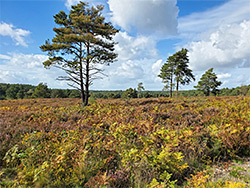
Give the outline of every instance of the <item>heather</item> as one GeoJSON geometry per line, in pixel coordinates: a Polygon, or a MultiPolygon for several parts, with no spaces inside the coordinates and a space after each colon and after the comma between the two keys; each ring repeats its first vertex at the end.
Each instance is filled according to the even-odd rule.
{"type": "Polygon", "coordinates": [[[193,98],[128,99],[124,100],[119,99],[91,101],[91,105],[83,107],[79,99],[41,99],[3,100],[0,104],[0,160],[1,168],[0,179],[2,187],[111,187],[203,187],[244,187],[249,186],[250,182],[246,174],[244,179],[240,178],[241,173],[248,174],[248,169],[241,167],[232,168],[229,174],[239,177],[234,180],[230,179],[213,179],[213,165],[218,165],[223,168],[231,165],[230,161],[243,161],[250,157],[250,97],[197,97],[193,98]]]}

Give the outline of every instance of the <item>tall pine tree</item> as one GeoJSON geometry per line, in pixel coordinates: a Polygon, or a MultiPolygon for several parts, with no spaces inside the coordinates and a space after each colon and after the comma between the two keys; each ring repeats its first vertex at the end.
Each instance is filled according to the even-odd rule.
{"type": "Polygon", "coordinates": [[[182,49],[173,55],[173,58],[172,56],[175,65],[174,76],[175,74],[176,88],[176,92],[178,96],[178,93],[180,84],[183,85],[189,84],[192,80],[195,81],[195,77],[194,76],[191,69],[188,68],[189,59],[188,58],[187,54],[188,50],[186,49],[182,49]]]}
{"type": "Polygon", "coordinates": [[[188,68],[189,59],[188,58],[187,54],[188,50],[187,49],[183,49],[177,52],[173,55],[169,57],[166,63],[162,66],[160,74],[158,75],[161,79],[162,77],[163,83],[165,83],[166,84],[164,88],[170,90],[170,97],[172,97],[173,93],[173,89],[175,85],[176,87],[176,91],[178,95],[178,93],[180,84],[183,85],[189,84],[192,80],[195,80],[194,76],[191,69],[188,68]]]}
{"type": "Polygon", "coordinates": [[[93,80],[100,78],[103,73],[103,69],[98,68],[97,64],[104,64],[108,65],[114,61],[117,55],[114,51],[114,45],[113,36],[118,32],[111,23],[105,22],[105,19],[102,15],[103,6],[99,5],[95,7],[89,7],[88,3],[81,2],[72,8],[68,16],[64,11],[62,11],[55,15],[54,18],[55,23],[60,26],[53,29],[56,34],[52,40],[52,44],[48,39],[40,48],[45,52],[48,52],[49,59],[43,63],[45,67],[54,66],[63,70],[67,73],[67,76],[61,76],[57,78],[60,80],[64,80],[72,82],[69,85],[80,90],[83,105],[88,105],[89,91],[89,87],[93,84],[93,80]]]}
{"type": "Polygon", "coordinates": [[[162,82],[166,84],[164,87],[164,89],[166,89],[170,91],[170,97],[174,96],[173,95],[174,79],[174,73],[175,65],[173,59],[173,58],[174,57],[170,56],[165,64],[162,66],[160,74],[159,73],[158,77],[162,78],[162,82]]]}

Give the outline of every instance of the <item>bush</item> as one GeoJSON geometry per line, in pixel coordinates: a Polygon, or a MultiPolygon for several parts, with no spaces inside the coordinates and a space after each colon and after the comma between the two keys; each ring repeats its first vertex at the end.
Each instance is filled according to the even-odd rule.
{"type": "Polygon", "coordinates": [[[127,99],[133,98],[137,98],[137,93],[136,89],[128,88],[130,89],[128,89],[123,92],[121,97],[127,99]]]}

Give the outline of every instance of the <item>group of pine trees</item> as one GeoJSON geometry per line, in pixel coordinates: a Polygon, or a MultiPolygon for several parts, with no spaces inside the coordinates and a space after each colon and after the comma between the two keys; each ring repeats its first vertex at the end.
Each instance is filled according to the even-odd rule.
{"type": "Polygon", "coordinates": [[[188,84],[192,81],[190,80],[195,80],[195,78],[193,74],[192,75],[192,70],[188,68],[189,59],[188,58],[187,53],[187,49],[182,49],[182,50],[169,57],[167,61],[162,67],[159,76],[164,81],[162,82],[166,84],[163,88],[170,91],[170,97],[174,96],[173,95],[173,91],[174,85],[176,88],[176,92],[178,96],[179,87],[180,83],[182,85],[188,84]]]}
{"type": "MultiPolygon", "coordinates": [[[[178,95],[178,93],[180,85],[185,85],[190,83],[191,81],[195,81],[195,78],[192,72],[193,71],[187,67],[189,67],[188,62],[189,64],[188,54],[187,56],[188,50],[186,49],[181,49],[181,50],[177,52],[173,55],[169,57],[168,58],[165,64],[162,66],[160,74],[158,75],[162,80],[162,82],[166,84],[164,87],[165,90],[169,90],[170,92],[170,97],[174,96],[173,95],[174,88],[176,88],[176,95],[178,95]]],[[[217,95],[219,90],[218,91],[218,87],[223,83],[219,81],[218,82],[216,74],[213,72],[213,68],[211,68],[203,74],[197,86],[193,86],[196,88],[200,91],[204,93],[204,95],[208,96],[212,93],[213,95],[217,95]]]]}

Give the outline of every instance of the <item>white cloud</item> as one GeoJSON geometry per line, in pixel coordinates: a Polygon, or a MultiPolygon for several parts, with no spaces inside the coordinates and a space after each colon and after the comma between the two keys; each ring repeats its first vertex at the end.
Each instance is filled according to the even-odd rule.
{"type": "Polygon", "coordinates": [[[53,69],[48,70],[44,68],[42,63],[48,59],[49,58],[45,55],[37,54],[30,54],[15,53],[7,55],[10,58],[6,58],[0,61],[4,63],[2,65],[0,62],[0,83],[23,83],[36,85],[41,82],[48,83],[48,86],[54,88],[54,87],[65,88],[67,87],[67,83],[66,85],[65,82],[60,82],[55,79],[60,75],[64,75],[64,72],[60,70],[52,68],[53,69]]]}
{"type": "Polygon", "coordinates": [[[163,60],[161,59],[157,60],[152,66],[152,77],[151,75],[153,82],[159,84],[160,85],[162,85],[158,83],[161,83],[162,82],[161,78],[158,77],[159,73],[160,75],[162,64],[163,66],[163,60]]]}
{"type": "MultiPolygon", "coordinates": [[[[16,73],[11,72],[7,70],[0,70],[0,79],[1,83],[16,83],[17,78],[15,74],[16,73]]],[[[18,81],[21,83],[22,80],[18,81]]]]}
{"type": "Polygon", "coordinates": [[[75,5],[81,2],[82,1],[82,2],[86,2],[90,4],[90,6],[93,6],[101,4],[105,4],[106,2],[106,0],[91,0],[85,1],[81,0],[66,0],[64,5],[65,5],[68,10],[70,10],[72,5],[75,5]]]}
{"type": "Polygon", "coordinates": [[[163,65],[164,64],[162,59],[158,60],[152,65],[152,75],[154,82],[158,83],[156,82],[160,82],[162,81],[161,78],[158,77],[158,76],[160,73],[161,68],[163,65]]]}
{"type": "Polygon", "coordinates": [[[114,23],[118,25],[128,32],[134,29],[138,32],[144,34],[150,34],[154,33],[160,34],[165,36],[170,35],[176,34],[177,30],[177,24],[178,8],[176,5],[177,1],[175,0],[133,0],[108,0],[108,2],[112,16],[111,19],[114,23]]]}
{"type": "Polygon", "coordinates": [[[178,30],[181,36],[185,38],[185,37],[195,39],[202,37],[207,34],[208,34],[208,30],[213,32],[218,29],[221,25],[229,25],[242,22],[244,20],[250,20],[250,1],[248,0],[231,0],[226,3],[220,6],[204,12],[199,12],[193,13],[190,15],[183,17],[179,18],[178,30]]]}
{"type": "MultiPolygon", "coordinates": [[[[96,80],[92,88],[90,89],[123,89],[131,87],[136,87],[139,82],[143,82],[145,87],[148,87],[156,89],[162,87],[161,82],[157,77],[161,63],[157,62],[158,57],[157,44],[157,40],[163,37],[164,38],[172,34],[176,34],[177,30],[177,21],[178,9],[176,5],[176,0],[148,0],[144,1],[138,0],[109,0],[108,2],[111,13],[111,21],[116,24],[122,27],[125,31],[121,31],[114,37],[114,41],[119,42],[115,47],[116,53],[118,53],[118,61],[113,64],[109,67],[104,67],[105,73],[109,76],[101,80],[96,80]]],[[[68,0],[68,8],[73,4],[75,4],[79,1],[73,0],[68,0]]],[[[91,4],[98,1],[91,0],[91,4]]]]}
{"type": "Polygon", "coordinates": [[[74,5],[75,5],[81,1],[79,0],[66,0],[65,5],[67,8],[67,9],[71,9],[71,6],[74,5]]]}
{"type": "Polygon", "coordinates": [[[6,55],[0,54],[0,59],[4,59],[7,60],[11,59],[11,57],[6,55]]]}
{"type": "Polygon", "coordinates": [[[222,81],[223,83],[221,87],[222,88],[228,87],[229,88],[235,87],[243,85],[249,85],[250,81],[249,73],[250,71],[250,66],[249,68],[239,69],[241,68],[235,69],[221,69],[219,72],[218,76],[217,74],[218,80],[222,81]]]}
{"type": "Polygon", "coordinates": [[[16,40],[16,45],[21,45],[26,47],[28,46],[26,42],[24,41],[24,37],[28,36],[30,33],[31,32],[26,30],[20,29],[15,29],[13,25],[12,24],[8,24],[3,22],[1,23],[0,24],[0,35],[5,36],[10,36],[15,42],[16,40]]]}
{"type": "Polygon", "coordinates": [[[151,37],[140,36],[134,37],[130,36],[125,32],[119,32],[114,38],[115,41],[119,43],[115,46],[116,52],[120,55],[118,56],[119,60],[129,60],[134,59],[132,60],[138,59],[142,59],[155,57],[157,56],[156,41],[150,38],[151,37]]]}
{"type": "Polygon", "coordinates": [[[229,87],[229,88],[238,86],[242,84],[249,84],[250,76],[249,78],[250,64],[250,44],[247,39],[250,38],[250,0],[230,0],[220,6],[214,8],[203,12],[197,12],[181,18],[179,18],[178,30],[180,39],[183,39],[179,45],[189,49],[189,53],[190,65],[196,75],[196,81],[190,85],[190,87],[197,84],[202,74],[208,69],[213,67],[218,77],[223,83],[222,87],[229,87]]]}
{"type": "Polygon", "coordinates": [[[159,60],[157,60],[152,66],[152,71],[155,75],[159,75],[160,73],[161,68],[163,64],[163,60],[161,59],[159,60]]]}
{"type": "Polygon", "coordinates": [[[129,80],[137,79],[141,77],[143,74],[143,70],[140,65],[130,60],[122,63],[121,64],[121,65],[111,72],[113,76],[117,77],[118,78],[124,78],[127,79],[123,81],[127,82],[129,80]]]}
{"type": "Polygon", "coordinates": [[[223,74],[218,74],[217,77],[219,80],[222,79],[226,79],[231,77],[232,75],[228,73],[221,73],[223,74]]]}
{"type": "Polygon", "coordinates": [[[95,81],[92,89],[105,89],[109,88],[116,89],[125,89],[131,87],[136,87],[139,82],[143,82],[145,87],[157,88],[161,88],[161,81],[156,79],[160,68],[161,61],[157,61],[158,57],[156,46],[156,42],[153,38],[140,35],[136,37],[131,36],[126,32],[119,32],[114,39],[118,43],[115,47],[116,53],[118,53],[118,61],[113,64],[109,67],[104,67],[105,73],[109,76],[100,81],[95,81]],[[157,86],[155,83],[155,79],[158,84],[157,86]]]}
{"type": "Polygon", "coordinates": [[[222,26],[216,31],[210,34],[209,38],[205,38],[197,42],[192,42],[186,46],[189,50],[190,65],[192,69],[197,70],[202,70],[207,69],[211,67],[218,67],[235,68],[245,66],[249,64],[250,56],[249,51],[250,53],[250,43],[246,40],[250,38],[250,20],[248,21],[244,21],[238,24],[234,24],[222,26]]]}
{"type": "Polygon", "coordinates": [[[109,67],[107,67],[105,73],[109,76],[102,80],[98,80],[94,83],[93,88],[94,89],[126,89],[131,87],[133,88],[137,87],[137,86],[139,82],[143,82],[144,85],[147,90],[149,88],[154,89],[161,88],[161,81],[157,81],[157,85],[154,79],[156,78],[155,73],[153,73],[152,66],[156,60],[157,59],[136,59],[138,60],[119,61],[113,64],[109,67]]]}

